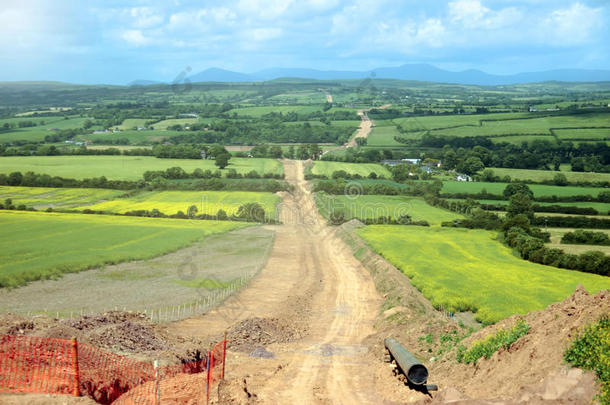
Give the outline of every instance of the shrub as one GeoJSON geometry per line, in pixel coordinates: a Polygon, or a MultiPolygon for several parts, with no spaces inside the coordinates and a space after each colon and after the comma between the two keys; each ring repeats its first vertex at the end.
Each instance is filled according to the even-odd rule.
{"type": "Polygon", "coordinates": [[[606,405],[610,404],[610,317],[606,314],[594,324],[588,325],[567,350],[564,354],[564,359],[574,366],[595,372],[601,384],[601,392],[599,397],[600,403],[606,405]]]}
{"type": "Polygon", "coordinates": [[[329,216],[329,221],[331,225],[340,225],[346,222],[345,216],[345,212],[341,209],[336,209],[336,208],[331,211],[331,212],[329,216]]]}
{"type": "Polygon", "coordinates": [[[489,359],[493,354],[502,347],[507,349],[521,337],[528,333],[530,327],[525,321],[521,319],[509,330],[503,329],[498,330],[494,335],[491,335],[485,339],[475,342],[468,350],[462,345],[458,346],[457,357],[457,361],[461,363],[462,362],[467,364],[471,363],[475,363],[482,357],[489,359]]]}
{"type": "Polygon", "coordinates": [[[237,213],[237,217],[245,220],[251,222],[265,222],[265,211],[263,207],[258,203],[246,203],[248,204],[241,205],[238,209],[237,213]]]}

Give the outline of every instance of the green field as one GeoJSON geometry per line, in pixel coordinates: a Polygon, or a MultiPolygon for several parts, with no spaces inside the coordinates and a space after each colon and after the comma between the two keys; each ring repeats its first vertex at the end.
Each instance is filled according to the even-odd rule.
{"type": "Polygon", "coordinates": [[[19,128],[6,132],[0,132],[0,143],[9,142],[20,140],[37,141],[43,141],[46,136],[55,134],[57,130],[81,128],[87,119],[85,118],[78,117],[66,119],[59,117],[47,117],[43,118],[31,117],[25,117],[17,119],[12,119],[0,120],[0,126],[5,122],[12,122],[16,123],[20,121],[44,121],[46,124],[33,127],[23,128],[19,128]]]}
{"type": "MultiPolygon", "coordinates": [[[[542,206],[559,206],[568,207],[591,208],[596,209],[600,214],[605,215],[610,211],[610,203],[594,202],[584,201],[582,202],[535,202],[534,204],[542,206]]],[[[496,205],[508,205],[510,201],[506,200],[479,200],[477,201],[483,204],[496,205]]],[[[546,215],[549,213],[544,213],[540,212],[539,215],[546,215]]]]}
{"type": "MultiPolygon", "coordinates": [[[[554,130],[555,135],[562,140],[610,140],[610,128],[593,128],[591,129],[568,129],[554,130]]],[[[606,124],[610,126],[610,122],[606,124]]]]}
{"type": "MultiPolygon", "coordinates": [[[[136,180],[141,179],[144,172],[156,170],[164,170],[171,167],[180,167],[189,173],[198,168],[205,170],[217,170],[213,160],[177,159],[159,159],[154,157],[142,156],[34,156],[30,157],[0,157],[0,173],[7,174],[14,171],[42,173],[57,176],[80,179],[104,176],[110,180],[136,180]]],[[[232,168],[241,174],[254,170],[261,174],[268,173],[283,174],[283,167],[280,161],[272,159],[240,158],[232,158],[228,167],[222,171],[225,172],[232,168]]]]}
{"type": "Polygon", "coordinates": [[[187,126],[198,122],[198,118],[183,118],[181,119],[169,119],[158,122],[152,125],[155,130],[167,130],[168,126],[178,125],[187,126]]]}
{"type": "Polygon", "coordinates": [[[295,112],[301,114],[308,114],[317,111],[321,110],[321,105],[313,105],[307,106],[305,105],[279,106],[260,106],[254,107],[236,108],[226,112],[231,115],[236,114],[239,116],[244,116],[259,117],[273,112],[277,113],[281,113],[285,114],[289,112],[295,112]]]}
{"type": "Polygon", "coordinates": [[[396,136],[401,136],[395,126],[374,126],[369,136],[368,135],[367,144],[369,146],[403,146],[393,138],[396,136]]]}
{"type": "MultiPolygon", "coordinates": [[[[479,193],[484,189],[491,194],[501,195],[506,187],[508,183],[494,182],[495,183],[485,182],[469,182],[445,181],[443,184],[442,193],[479,193]]],[[[586,195],[596,196],[600,193],[609,189],[591,187],[555,186],[531,184],[527,186],[533,191],[535,197],[548,196],[556,195],[561,196],[586,195]]]]}
{"type": "Polygon", "coordinates": [[[104,216],[29,212],[18,212],[6,211],[0,213],[0,287],[12,287],[22,285],[30,281],[56,277],[62,274],[125,261],[146,259],[164,254],[186,246],[207,235],[224,232],[246,226],[244,223],[215,221],[192,221],[152,218],[104,216]]]}
{"type": "Polygon", "coordinates": [[[347,219],[357,218],[358,219],[374,219],[380,217],[390,217],[397,220],[401,215],[410,215],[414,221],[420,221],[424,220],[433,225],[440,225],[441,222],[448,221],[459,218],[464,218],[461,215],[429,205],[419,198],[400,196],[372,195],[362,195],[352,197],[348,195],[329,195],[325,193],[316,193],[316,204],[319,211],[324,217],[328,219],[330,214],[333,210],[343,210],[347,219]]]}
{"type": "Polygon", "coordinates": [[[535,310],[539,310],[570,295],[580,283],[591,293],[610,288],[610,278],[596,275],[535,264],[515,257],[511,250],[495,240],[496,232],[436,227],[431,228],[376,225],[359,229],[357,233],[367,241],[373,249],[399,268],[424,295],[436,306],[442,306],[453,311],[476,310],[476,319],[485,323],[492,323],[514,314],[522,314],[535,310]]]}
{"type": "Polygon", "coordinates": [[[136,210],[148,210],[157,209],[167,215],[172,215],[180,211],[187,214],[189,206],[196,205],[199,214],[216,215],[219,209],[224,210],[229,216],[235,214],[240,206],[247,203],[258,203],[263,207],[268,218],[275,218],[276,206],[282,199],[273,193],[230,191],[231,192],[213,191],[198,192],[194,191],[163,191],[161,192],[144,192],[128,198],[122,198],[105,201],[92,205],[77,207],[78,210],[87,209],[112,213],[123,213],[136,210]]]}
{"type": "Polygon", "coordinates": [[[77,135],[74,140],[81,141],[91,141],[100,144],[110,144],[118,140],[123,140],[127,139],[132,144],[149,144],[152,142],[158,142],[184,133],[183,131],[155,130],[123,130],[118,132],[99,133],[97,134],[77,135]]]}
{"type": "Polygon", "coordinates": [[[334,171],[344,170],[351,175],[357,174],[363,177],[367,177],[371,172],[375,172],[379,176],[383,176],[387,178],[391,177],[390,173],[384,166],[377,164],[367,164],[347,163],[327,161],[315,161],[311,172],[316,175],[324,175],[330,178],[334,171]]]}
{"type": "Polygon", "coordinates": [[[530,180],[537,182],[549,180],[552,181],[554,176],[559,173],[564,174],[569,182],[603,182],[605,181],[610,182],[610,173],[571,172],[560,171],[540,170],[513,169],[505,168],[492,168],[494,175],[502,177],[507,175],[511,177],[511,179],[530,180]]]}
{"type": "Polygon", "coordinates": [[[126,191],[102,189],[72,188],[15,187],[5,186],[0,186],[0,198],[1,202],[8,198],[12,199],[12,203],[16,206],[21,204],[38,209],[52,207],[72,207],[93,204],[99,201],[113,199],[125,194],[126,191]]]}
{"type": "Polygon", "coordinates": [[[146,119],[125,119],[120,126],[116,127],[119,129],[124,131],[127,130],[133,130],[138,128],[136,127],[144,127],[146,122],[149,121],[146,119]]]}

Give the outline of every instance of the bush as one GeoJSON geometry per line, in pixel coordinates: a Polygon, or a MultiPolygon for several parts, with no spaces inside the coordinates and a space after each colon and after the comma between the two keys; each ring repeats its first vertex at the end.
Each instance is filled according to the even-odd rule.
{"type": "Polygon", "coordinates": [[[610,239],[605,232],[599,232],[587,231],[579,229],[572,232],[566,232],[561,239],[561,244],[580,244],[597,245],[601,245],[605,246],[610,245],[610,239]]]}
{"type": "Polygon", "coordinates": [[[238,209],[237,213],[237,217],[249,222],[257,222],[261,223],[265,222],[265,211],[263,207],[258,203],[246,203],[248,204],[241,205],[238,209]]]}
{"type": "Polygon", "coordinates": [[[333,209],[330,214],[329,217],[329,223],[332,225],[340,225],[346,222],[345,213],[342,209],[333,209]]]}
{"type": "Polygon", "coordinates": [[[564,359],[576,367],[595,372],[601,384],[601,392],[599,396],[600,403],[606,405],[610,404],[610,317],[605,315],[594,324],[588,325],[567,350],[564,354],[564,359]]]}
{"type": "Polygon", "coordinates": [[[506,350],[521,337],[528,333],[530,327],[525,321],[521,319],[509,330],[503,329],[498,330],[495,334],[490,336],[485,339],[475,342],[468,351],[462,344],[458,348],[456,360],[459,362],[468,364],[477,362],[482,357],[489,359],[493,354],[502,347],[506,350]]]}

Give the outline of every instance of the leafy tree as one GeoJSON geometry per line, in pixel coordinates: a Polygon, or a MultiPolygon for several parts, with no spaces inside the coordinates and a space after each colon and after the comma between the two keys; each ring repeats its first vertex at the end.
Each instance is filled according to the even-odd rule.
{"type": "Polygon", "coordinates": [[[265,222],[265,211],[263,207],[258,203],[247,203],[240,206],[237,212],[237,217],[244,219],[250,222],[261,222],[259,223],[265,222]]]}
{"type": "Polygon", "coordinates": [[[198,211],[198,209],[196,205],[192,205],[188,208],[187,215],[189,218],[193,218],[197,215],[198,211]]]}
{"type": "Polygon", "coordinates": [[[560,186],[566,186],[568,183],[567,177],[562,173],[558,173],[553,177],[553,181],[555,185],[560,186]]]}
{"type": "Polygon", "coordinates": [[[21,185],[22,180],[23,176],[21,172],[14,172],[10,173],[7,180],[7,184],[10,186],[17,186],[21,185]]]}
{"type": "Polygon", "coordinates": [[[509,202],[507,209],[507,217],[511,218],[521,214],[526,216],[531,222],[534,217],[534,211],[532,206],[531,201],[528,195],[523,193],[518,193],[511,196],[509,202]]]}
{"type": "Polygon", "coordinates": [[[504,197],[509,198],[513,195],[519,193],[527,195],[530,199],[533,199],[533,193],[529,187],[526,184],[522,183],[512,183],[508,185],[507,185],[503,192],[504,197]]]}
{"type": "Polygon", "coordinates": [[[222,209],[219,209],[217,213],[216,218],[219,220],[227,220],[228,218],[227,212],[222,209]]]}
{"type": "Polygon", "coordinates": [[[222,154],[215,157],[215,165],[219,167],[221,169],[223,169],[229,164],[230,156],[229,154],[222,154]]]}
{"type": "Polygon", "coordinates": [[[457,171],[464,173],[468,175],[473,175],[480,171],[484,169],[484,165],[479,157],[472,156],[468,158],[462,162],[457,165],[457,171]]]}

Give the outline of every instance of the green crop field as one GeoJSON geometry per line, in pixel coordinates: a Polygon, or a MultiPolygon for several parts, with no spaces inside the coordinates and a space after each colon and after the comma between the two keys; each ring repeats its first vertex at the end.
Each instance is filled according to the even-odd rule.
{"type": "Polygon", "coordinates": [[[78,210],[87,209],[112,213],[123,213],[136,210],[148,210],[157,209],[167,215],[172,215],[180,211],[187,213],[190,206],[196,206],[199,214],[217,215],[218,210],[223,209],[229,216],[235,214],[240,206],[247,203],[258,203],[263,207],[268,218],[275,218],[276,206],[282,200],[277,195],[270,193],[229,191],[231,192],[215,191],[198,192],[194,191],[165,191],[161,192],[144,192],[128,198],[114,199],[87,206],[77,207],[78,210]]]}
{"type": "Polygon", "coordinates": [[[400,269],[423,294],[436,306],[442,306],[453,311],[476,310],[476,318],[483,323],[493,323],[508,316],[541,309],[570,295],[580,283],[591,293],[610,288],[610,278],[596,275],[535,264],[514,257],[511,250],[495,240],[496,233],[487,231],[433,227],[429,228],[376,225],[362,228],[357,231],[371,246],[376,251],[400,269]]]}
{"type": "Polygon", "coordinates": [[[124,130],[117,132],[97,133],[76,136],[74,140],[81,141],[91,141],[100,144],[110,144],[115,141],[127,139],[131,144],[149,144],[152,142],[156,142],[171,138],[171,137],[183,134],[185,133],[182,131],[156,130],[124,130]]]}
{"type": "Polygon", "coordinates": [[[374,126],[372,131],[368,137],[367,144],[369,146],[403,146],[393,138],[396,136],[401,136],[395,126],[374,126]]]}
{"type": "Polygon", "coordinates": [[[15,287],[34,280],[56,277],[62,274],[125,261],[146,259],[164,254],[186,246],[210,234],[220,233],[248,225],[236,222],[208,221],[192,221],[152,218],[104,216],[29,212],[16,212],[6,211],[0,213],[0,287],[15,287]]]}
{"type": "MultiPolygon", "coordinates": [[[[0,157],[0,173],[7,174],[14,171],[44,173],[54,176],[80,179],[104,176],[111,180],[136,180],[141,179],[144,172],[155,170],[164,170],[171,167],[180,167],[189,173],[198,168],[204,170],[209,169],[213,171],[217,169],[213,160],[177,159],[159,159],[154,157],[142,156],[34,156],[30,157],[0,157]]],[[[283,174],[283,167],[280,161],[272,159],[240,158],[232,158],[228,167],[222,171],[225,172],[232,168],[241,173],[246,173],[252,170],[262,173],[268,173],[283,174]]]]}
{"type": "MultiPolygon", "coordinates": [[[[583,201],[581,202],[534,202],[534,204],[542,206],[557,206],[570,207],[591,208],[596,209],[600,214],[605,215],[610,209],[610,203],[609,203],[583,201]]],[[[477,201],[483,204],[496,205],[508,205],[510,201],[506,200],[479,200],[477,201]]],[[[539,215],[548,215],[549,213],[540,212],[539,215]]]]}
{"type": "Polygon", "coordinates": [[[124,131],[125,130],[133,130],[138,128],[136,127],[144,127],[146,122],[149,121],[146,119],[125,119],[120,126],[116,127],[119,129],[124,131]]]}
{"type": "Polygon", "coordinates": [[[232,109],[226,113],[231,115],[235,113],[239,116],[244,116],[259,117],[273,112],[277,113],[281,113],[285,114],[289,112],[294,112],[302,114],[308,114],[317,111],[321,111],[321,106],[317,105],[310,106],[296,105],[290,106],[265,106],[249,107],[232,109]]]}
{"type": "Polygon", "coordinates": [[[21,204],[38,209],[52,207],[72,207],[93,204],[102,200],[108,200],[124,195],[126,191],[101,189],[73,188],[53,188],[31,187],[20,187],[0,186],[0,200],[3,201],[8,198],[12,199],[12,203],[16,206],[21,204]]]}
{"type": "Polygon", "coordinates": [[[525,113],[499,113],[497,114],[473,115],[461,115],[401,118],[392,120],[395,125],[400,125],[408,131],[416,131],[429,130],[431,134],[461,137],[468,136],[487,136],[510,135],[494,139],[497,143],[502,141],[516,143],[537,139],[552,140],[553,131],[562,139],[605,139],[609,134],[608,129],[585,129],[592,127],[608,127],[609,115],[600,113],[546,116],[541,117],[537,114],[525,113]],[[580,131],[585,131],[582,136],[577,135],[580,131]]]}
{"type": "Polygon", "coordinates": [[[67,119],[55,117],[48,117],[36,119],[35,117],[29,118],[25,118],[4,120],[0,120],[0,126],[4,121],[8,122],[12,121],[16,123],[20,121],[44,121],[46,124],[33,127],[22,128],[18,128],[5,132],[0,132],[0,143],[16,141],[16,140],[43,141],[46,136],[54,134],[57,132],[56,130],[81,128],[86,120],[86,118],[73,118],[67,119]]]}
{"type": "Polygon", "coordinates": [[[396,219],[403,215],[410,215],[414,221],[420,221],[424,220],[433,225],[439,225],[444,221],[450,221],[454,219],[463,218],[463,216],[450,211],[434,207],[429,205],[419,198],[400,196],[372,195],[362,195],[352,197],[348,195],[329,195],[325,193],[316,193],[316,204],[319,211],[324,217],[328,219],[330,214],[333,210],[343,210],[347,219],[357,218],[358,219],[374,219],[380,217],[389,217],[396,219]]]}
{"type": "Polygon", "coordinates": [[[335,171],[343,170],[352,175],[357,174],[363,177],[367,177],[371,172],[375,172],[379,176],[383,176],[387,178],[391,177],[390,173],[384,166],[377,164],[365,164],[349,163],[326,161],[315,161],[311,172],[316,175],[324,175],[330,178],[335,171]]]}
{"type": "Polygon", "coordinates": [[[555,175],[560,173],[566,176],[567,180],[570,182],[577,182],[581,181],[586,182],[610,182],[610,173],[571,172],[558,171],[542,170],[510,169],[508,168],[488,168],[494,171],[494,175],[502,177],[509,175],[511,179],[530,180],[537,182],[550,180],[551,182],[555,175]]]}
{"type": "Polygon", "coordinates": [[[152,125],[155,130],[167,130],[168,126],[178,125],[187,126],[198,122],[198,118],[183,118],[181,119],[169,119],[158,122],[152,125]]]}
{"type": "MultiPolygon", "coordinates": [[[[491,194],[502,194],[508,183],[504,183],[498,182],[494,183],[486,182],[469,182],[445,181],[443,184],[442,193],[479,193],[484,189],[491,194]]],[[[596,196],[601,192],[608,190],[604,188],[585,187],[563,186],[555,186],[531,184],[527,186],[533,191],[535,197],[544,196],[550,196],[554,195],[561,196],[586,195],[596,196]]]]}
{"type": "MultiPolygon", "coordinates": [[[[608,128],[602,128],[580,129],[568,129],[554,130],[555,135],[562,140],[610,140],[610,127],[608,128]]],[[[610,121],[609,119],[605,126],[610,126],[610,121]]]]}

